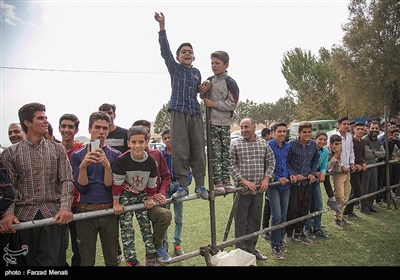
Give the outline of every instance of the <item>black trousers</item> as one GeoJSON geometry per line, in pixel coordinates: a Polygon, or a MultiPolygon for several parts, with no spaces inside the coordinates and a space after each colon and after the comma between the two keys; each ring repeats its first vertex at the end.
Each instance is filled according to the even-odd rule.
{"type": "MultiPolygon", "coordinates": [[[[360,171],[362,172],[355,172],[350,174],[351,191],[350,195],[349,200],[360,197],[362,191],[361,187],[362,177],[364,173],[364,171],[360,171]]],[[[354,203],[347,204],[344,210],[343,214],[346,215],[353,213],[354,207],[357,203],[358,202],[354,202],[354,203]]]]}
{"type": "MultiPolygon", "coordinates": [[[[21,266],[66,266],[66,247],[67,243],[66,240],[67,234],[66,236],[67,225],[48,225],[50,226],[37,227],[24,230],[20,230],[15,233],[10,235],[10,247],[9,245],[10,253],[9,258],[7,258],[10,265],[21,266]]],[[[35,220],[43,219],[43,216],[39,210],[34,219],[35,220]]]]}
{"type": "MultiPolygon", "coordinates": [[[[287,215],[287,222],[294,219],[308,214],[310,210],[311,202],[311,185],[307,184],[305,185],[293,185],[292,183],[290,190],[290,194],[288,210],[287,215]]],[[[303,228],[306,221],[301,221],[291,225],[286,226],[286,232],[288,236],[292,236],[294,230],[297,235],[303,232],[303,228]]]]}
{"type": "Polygon", "coordinates": [[[328,198],[334,197],[334,194],[330,178],[330,175],[326,175],[324,182],[323,182],[326,193],[328,198]]]}
{"type": "MultiPolygon", "coordinates": [[[[73,255],[71,259],[71,266],[80,266],[81,257],[80,256],[78,243],[77,239],[76,224],[76,222],[74,221],[68,224],[71,241],[71,246],[73,254],[73,255]]],[[[71,210],[75,215],[77,212],[77,211],[76,207],[72,207],[71,210]]]]}
{"type": "Polygon", "coordinates": [[[267,195],[267,193],[265,193],[265,201],[264,205],[263,216],[262,229],[269,227],[271,215],[271,211],[270,206],[269,199],[267,195]]]}

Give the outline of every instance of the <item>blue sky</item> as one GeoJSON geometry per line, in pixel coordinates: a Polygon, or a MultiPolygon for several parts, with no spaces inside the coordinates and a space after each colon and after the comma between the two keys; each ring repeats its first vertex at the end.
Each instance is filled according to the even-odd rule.
{"type": "Polygon", "coordinates": [[[284,97],[287,86],[281,71],[281,61],[284,53],[297,47],[309,50],[316,54],[321,46],[329,49],[335,44],[340,44],[343,36],[342,25],[347,22],[349,1],[190,1],[7,1],[1,0],[1,93],[0,145],[9,146],[7,132],[9,123],[18,121],[17,111],[23,105],[30,102],[40,102],[46,105],[49,121],[57,128],[59,116],[65,113],[74,113],[81,119],[80,135],[88,135],[88,117],[104,102],[117,104],[116,124],[127,128],[137,119],[154,120],[162,105],[168,102],[170,95],[170,81],[165,65],[160,55],[158,40],[158,23],[153,19],[154,12],[163,12],[166,17],[166,28],[171,47],[174,52],[180,43],[188,41],[193,44],[196,59],[193,65],[201,71],[203,80],[212,75],[210,64],[210,53],[215,50],[226,50],[231,58],[228,72],[237,82],[240,89],[240,101],[251,100],[257,103],[277,101],[280,97],[284,97]],[[12,70],[3,67],[28,68],[37,70],[12,70]]]}

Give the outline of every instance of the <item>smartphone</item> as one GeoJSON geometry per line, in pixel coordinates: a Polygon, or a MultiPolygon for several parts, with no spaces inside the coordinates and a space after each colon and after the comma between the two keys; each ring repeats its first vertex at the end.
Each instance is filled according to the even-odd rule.
{"type": "Polygon", "coordinates": [[[95,151],[95,150],[100,148],[100,140],[96,139],[92,139],[91,141],[90,139],[91,151],[95,151]]]}

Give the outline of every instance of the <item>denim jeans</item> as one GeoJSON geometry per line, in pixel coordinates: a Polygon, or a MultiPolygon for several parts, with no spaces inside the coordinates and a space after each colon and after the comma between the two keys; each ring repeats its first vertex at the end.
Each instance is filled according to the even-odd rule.
{"type": "MultiPolygon", "coordinates": [[[[321,211],[323,208],[322,195],[320,186],[320,182],[317,180],[311,185],[312,197],[310,212],[321,211]]],[[[313,218],[314,219],[314,223],[313,227],[314,231],[321,229],[321,225],[322,215],[318,215],[313,218]]],[[[305,228],[311,228],[311,226],[310,219],[308,219],[305,224],[305,228]]]]}
{"type": "MultiPolygon", "coordinates": [[[[174,239],[173,244],[176,245],[180,245],[182,241],[181,238],[182,234],[183,216],[183,202],[176,202],[172,205],[174,205],[174,223],[175,221],[174,239]]],[[[169,191],[167,193],[167,198],[171,198],[172,194],[176,192],[179,186],[179,182],[171,182],[169,191]]],[[[168,244],[169,246],[167,232],[165,238],[166,245],[166,249],[168,249],[168,244]]],[[[167,204],[165,208],[170,209],[171,204],[167,204]]]]}
{"type": "MultiPolygon", "coordinates": [[[[290,188],[286,190],[281,190],[277,188],[268,188],[267,192],[269,200],[271,211],[271,224],[272,226],[280,224],[286,222],[287,212],[289,202],[290,192],[290,188]]],[[[285,228],[282,228],[271,232],[271,246],[273,247],[280,246],[281,241],[282,241],[285,234],[285,228]]]]}

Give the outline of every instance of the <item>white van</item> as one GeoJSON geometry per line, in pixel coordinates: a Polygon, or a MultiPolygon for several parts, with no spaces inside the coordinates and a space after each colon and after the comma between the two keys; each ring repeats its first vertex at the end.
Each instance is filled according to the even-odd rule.
{"type": "MultiPolygon", "coordinates": [[[[316,134],[318,131],[322,132],[326,132],[334,130],[337,126],[337,121],[335,120],[315,120],[310,122],[312,125],[312,138],[315,139],[316,134]]],[[[289,140],[293,140],[297,138],[298,137],[298,133],[299,123],[292,123],[291,128],[290,126],[289,140]]]]}

